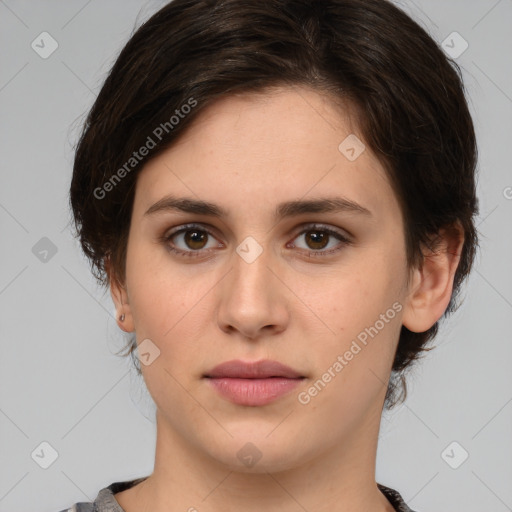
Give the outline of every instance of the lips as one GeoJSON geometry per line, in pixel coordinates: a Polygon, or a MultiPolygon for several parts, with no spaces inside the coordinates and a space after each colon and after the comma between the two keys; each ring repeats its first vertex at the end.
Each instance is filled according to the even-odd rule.
{"type": "Polygon", "coordinates": [[[255,379],[262,379],[275,377],[279,377],[291,379],[295,379],[303,377],[300,373],[287,366],[276,361],[266,360],[248,363],[238,360],[233,360],[218,365],[205,375],[205,377],[212,378],[232,378],[255,379]]]}
{"type": "Polygon", "coordinates": [[[291,368],[275,361],[266,360],[248,363],[238,360],[224,362],[214,368],[204,376],[215,391],[229,401],[238,405],[251,406],[261,406],[266,405],[289,393],[299,385],[305,377],[291,368]]]}

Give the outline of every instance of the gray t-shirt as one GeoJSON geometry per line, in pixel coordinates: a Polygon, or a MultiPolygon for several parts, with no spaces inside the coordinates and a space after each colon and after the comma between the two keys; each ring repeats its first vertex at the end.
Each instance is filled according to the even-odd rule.
{"type": "MultiPolygon", "coordinates": [[[[81,502],[75,504],[70,508],[60,512],[125,512],[121,507],[115,498],[114,494],[124,491],[136,485],[146,479],[147,477],[134,480],[121,482],[116,482],[101,490],[94,502],[81,502]]],[[[379,489],[383,493],[394,508],[396,512],[414,512],[404,502],[401,496],[397,491],[377,483],[379,489]]]]}

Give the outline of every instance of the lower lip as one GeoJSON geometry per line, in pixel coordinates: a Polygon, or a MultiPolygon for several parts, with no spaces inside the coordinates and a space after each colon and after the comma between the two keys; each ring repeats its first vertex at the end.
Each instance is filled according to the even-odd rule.
{"type": "Polygon", "coordinates": [[[303,379],[299,378],[294,379],[290,378],[273,377],[273,378],[252,379],[240,378],[208,378],[212,386],[223,396],[232,402],[239,405],[252,406],[260,406],[268,404],[276,400],[296,388],[303,379]]]}

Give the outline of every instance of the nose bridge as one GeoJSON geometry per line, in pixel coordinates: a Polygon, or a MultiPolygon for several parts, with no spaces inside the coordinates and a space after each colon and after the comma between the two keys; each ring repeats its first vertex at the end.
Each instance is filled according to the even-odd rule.
{"type": "Polygon", "coordinates": [[[237,330],[247,337],[256,337],[262,328],[270,326],[279,331],[283,329],[287,319],[287,309],[280,290],[275,288],[277,284],[270,268],[275,266],[272,261],[272,252],[269,248],[265,248],[254,239],[249,237],[240,243],[233,254],[231,271],[223,286],[220,299],[219,316],[219,325],[224,331],[237,330]]]}
{"type": "Polygon", "coordinates": [[[236,252],[233,256],[233,269],[232,284],[234,294],[243,292],[239,299],[253,299],[259,297],[262,301],[265,291],[270,291],[269,284],[271,273],[268,267],[271,265],[270,259],[270,248],[266,248],[252,237],[247,237],[236,247],[236,252]]]}

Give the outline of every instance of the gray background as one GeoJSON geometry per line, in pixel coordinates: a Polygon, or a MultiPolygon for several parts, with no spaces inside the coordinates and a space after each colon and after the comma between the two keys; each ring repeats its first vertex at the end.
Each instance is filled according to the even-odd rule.
{"type": "MultiPolygon", "coordinates": [[[[113,482],[144,476],[152,472],[155,436],[154,423],[147,419],[152,409],[130,367],[130,362],[112,354],[126,342],[115,324],[110,296],[97,287],[70,231],[67,196],[77,132],[84,113],[91,105],[111,64],[134,28],[166,2],[159,1],[42,1],[0,0],[1,60],[0,64],[1,174],[0,201],[1,255],[0,278],[1,351],[0,362],[0,512],[56,512],[78,501],[94,500],[99,489],[113,482]],[[56,51],[44,60],[30,45],[45,30],[59,43],[56,51]],[[46,470],[39,465],[51,462],[51,449],[40,443],[48,442],[59,455],[46,470]]],[[[398,489],[411,507],[421,512],[448,511],[512,511],[512,382],[511,361],[512,275],[510,271],[512,199],[510,156],[512,136],[512,0],[403,1],[399,3],[440,42],[456,30],[470,46],[457,59],[463,70],[480,146],[479,179],[481,251],[465,291],[465,304],[442,328],[437,345],[410,377],[407,403],[384,416],[378,454],[377,481],[398,489]],[[461,463],[464,449],[470,455],[456,470],[449,466],[461,463]],[[445,450],[454,440],[459,444],[445,450]]],[[[461,49],[462,40],[454,40],[452,47],[461,49]]]]}

